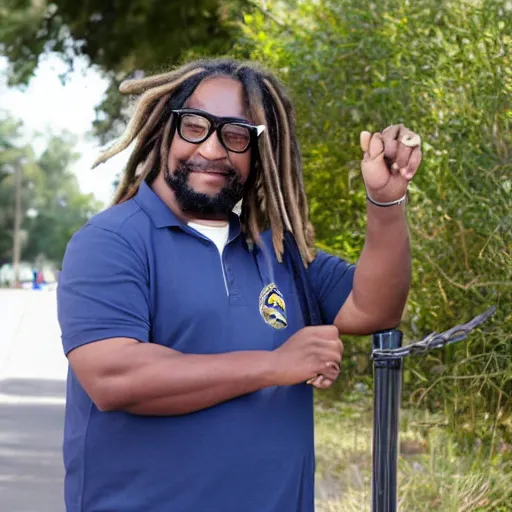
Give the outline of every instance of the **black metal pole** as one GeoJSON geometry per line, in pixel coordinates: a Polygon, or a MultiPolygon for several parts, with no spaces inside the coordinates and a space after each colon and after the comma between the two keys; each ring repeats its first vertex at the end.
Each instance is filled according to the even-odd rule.
{"type": "MultiPolygon", "coordinates": [[[[397,512],[397,465],[399,422],[399,413],[401,398],[402,358],[374,359],[374,407],[373,430],[373,463],[372,486],[372,512],[397,512]]],[[[374,334],[372,339],[373,343],[373,349],[393,349],[402,347],[402,332],[398,330],[392,330],[374,334]]]]}

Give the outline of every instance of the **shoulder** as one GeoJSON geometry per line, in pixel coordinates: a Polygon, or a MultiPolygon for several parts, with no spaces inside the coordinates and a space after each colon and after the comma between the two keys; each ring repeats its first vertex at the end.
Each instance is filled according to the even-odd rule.
{"type": "Polygon", "coordinates": [[[120,204],[112,206],[92,217],[85,226],[93,226],[114,233],[123,237],[128,237],[133,230],[150,229],[150,220],[146,214],[135,200],[132,199],[120,204]]]}
{"type": "Polygon", "coordinates": [[[147,238],[152,225],[148,216],[135,200],[131,199],[123,203],[112,206],[93,216],[80,231],[87,232],[98,231],[102,231],[106,237],[123,239],[127,244],[137,246],[142,241],[147,238]]]}
{"type": "Polygon", "coordinates": [[[146,260],[147,247],[151,226],[151,222],[147,215],[133,199],[108,208],[90,218],[88,222],[78,231],[74,234],[68,244],[65,259],[75,258],[79,255],[83,257],[86,255],[93,260],[101,261],[107,259],[113,255],[117,255],[121,252],[136,254],[142,263],[146,260]]]}

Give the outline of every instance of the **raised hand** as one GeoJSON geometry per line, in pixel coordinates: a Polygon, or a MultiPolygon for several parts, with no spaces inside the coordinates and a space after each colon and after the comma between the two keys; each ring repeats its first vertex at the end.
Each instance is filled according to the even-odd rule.
{"type": "Polygon", "coordinates": [[[422,156],[421,151],[421,138],[402,124],[390,126],[381,132],[372,133],[365,131],[361,132],[360,142],[364,155],[361,165],[362,173],[368,195],[377,202],[386,203],[398,200],[406,194],[409,181],[412,180],[420,165],[422,156]]]}

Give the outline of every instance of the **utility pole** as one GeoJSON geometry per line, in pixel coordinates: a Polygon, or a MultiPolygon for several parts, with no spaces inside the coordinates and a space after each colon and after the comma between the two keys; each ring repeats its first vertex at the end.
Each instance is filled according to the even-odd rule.
{"type": "Polygon", "coordinates": [[[22,172],[23,174],[22,162],[18,162],[14,170],[15,192],[15,209],[14,220],[13,243],[12,255],[13,257],[14,285],[17,288],[20,284],[20,270],[21,248],[21,230],[23,218],[22,205],[22,172]]]}

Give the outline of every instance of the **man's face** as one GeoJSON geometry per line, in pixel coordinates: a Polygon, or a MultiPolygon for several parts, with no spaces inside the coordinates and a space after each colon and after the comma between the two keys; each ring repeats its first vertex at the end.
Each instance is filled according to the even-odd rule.
{"type": "MultiPolygon", "coordinates": [[[[179,205],[184,212],[215,215],[228,213],[243,196],[243,187],[250,173],[251,149],[243,153],[230,152],[221,145],[216,132],[199,145],[182,140],[176,129],[170,148],[168,164],[168,171],[165,176],[166,182],[173,190],[179,205]]],[[[240,82],[226,77],[217,77],[203,81],[185,103],[184,108],[198,109],[219,117],[236,117],[251,122],[246,111],[242,86],[240,82]]]]}

